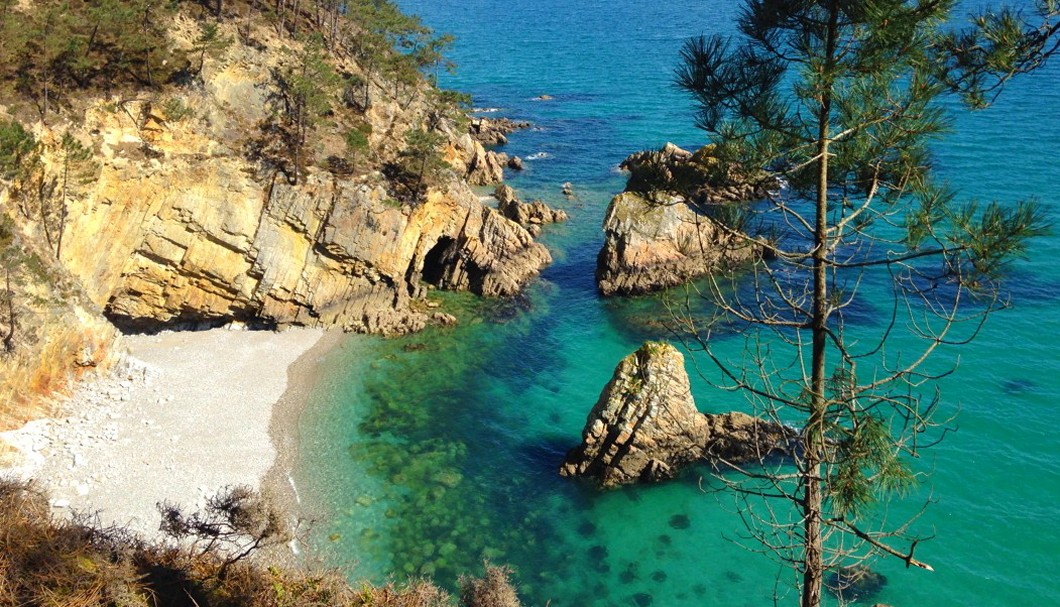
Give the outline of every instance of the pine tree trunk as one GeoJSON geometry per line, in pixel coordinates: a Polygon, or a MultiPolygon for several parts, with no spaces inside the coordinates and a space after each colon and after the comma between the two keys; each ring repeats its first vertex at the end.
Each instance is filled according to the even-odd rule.
{"type": "Polygon", "coordinates": [[[11,284],[11,271],[9,267],[6,271],[6,295],[7,313],[8,329],[3,338],[4,350],[11,353],[14,349],[14,338],[17,320],[14,305],[14,295],[11,284]]]}
{"type": "Polygon", "coordinates": [[[804,432],[805,448],[803,478],[804,555],[803,568],[802,607],[817,607],[821,604],[824,572],[822,522],[823,503],[821,469],[825,445],[824,425],[826,410],[826,349],[828,318],[828,207],[830,118],[838,23],[838,8],[834,2],[829,5],[829,22],[826,34],[817,142],[818,170],[816,189],[816,212],[814,242],[811,386],[811,409],[804,432]]]}
{"type": "Polygon", "coordinates": [[[59,212],[59,221],[55,255],[57,260],[61,260],[61,250],[68,212],[67,201],[69,163],[69,152],[67,152],[67,156],[64,162],[62,191],[59,212]]]}

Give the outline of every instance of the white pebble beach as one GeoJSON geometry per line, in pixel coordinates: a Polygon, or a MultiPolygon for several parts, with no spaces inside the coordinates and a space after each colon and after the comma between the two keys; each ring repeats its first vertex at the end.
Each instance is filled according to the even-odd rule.
{"type": "Polygon", "coordinates": [[[205,499],[227,486],[246,485],[259,489],[278,454],[269,430],[273,412],[288,388],[288,369],[323,337],[323,330],[293,329],[281,332],[217,330],[194,332],[167,332],[156,335],[136,335],[123,338],[130,355],[110,376],[83,382],[70,397],[59,403],[57,417],[33,421],[21,428],[0,435],[21,453],[15,466],[0,472],[35,480],[49,493],[54,510],[98,515],[101,525],[118,524],[146,536],[156,535],[160,520],[156,504],[165,501],[188,508],[202,507],[205,499]]]}

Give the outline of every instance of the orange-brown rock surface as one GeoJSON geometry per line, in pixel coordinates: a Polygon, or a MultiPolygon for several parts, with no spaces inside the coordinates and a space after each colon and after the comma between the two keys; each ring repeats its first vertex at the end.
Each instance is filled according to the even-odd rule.
{"type": "Polygon", "coordinates": [[[720,466],[751,461],[758,461],[772,453],[785,451],[794,433],[786,427],[742,413],[704,414],[698,411],[691,393],[683,355],[669,343],[648,342],[621,361],[588,416],[582,435],[582,443],[570,451],[560,469],[560,475],[590,477],[605,487],[644,481],[649,482],[673,478],[685,465],[702,460],[720,466]]]}

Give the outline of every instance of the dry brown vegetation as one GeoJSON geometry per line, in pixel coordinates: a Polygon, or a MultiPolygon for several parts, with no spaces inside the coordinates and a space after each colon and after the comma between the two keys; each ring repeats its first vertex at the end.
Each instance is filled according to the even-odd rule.
{"type": "MultiPolygon", "coordinates": [[[[90,517],[63,519],[52,516],[47,497],[31,483],[0,478],[0,607],[366,607],[451,607],[456,603],[451,595],[427,580],[412,580],[404,584],[368,585],[353,589],[338,572],[295,571],[236,559],[226,542],[190,542],[165,546],[149,543],[117,527],[102,527],[90,517]]],[[[510,569],[487,565],[484,579],[462,578],[461,604],[470,607],[519,607],[519,601],[509,580],[510,569]]],[[[214,499],[241,523],[248,514],[232,504],[246,500],[253,529],[269,516],[262,514],[260,497],[238,488],[214,499]]],[[[211,513],[186,515],[201,523],[211,513]]],[[[231,530],[225,522],[213,527],[225,533],[231,530]]]]}

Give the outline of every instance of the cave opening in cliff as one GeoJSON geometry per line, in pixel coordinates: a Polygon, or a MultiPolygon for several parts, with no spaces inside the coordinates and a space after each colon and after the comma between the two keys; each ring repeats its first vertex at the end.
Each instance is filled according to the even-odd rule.
{"type": "Polygon", "coordinates": [[[453,254],[454,254],[456,241],[452,238],[447,236],[442,236],[437,242],[426,254],[424,258],[421,275],[423,281],[438,287],[445,276],[453,254]]]}

